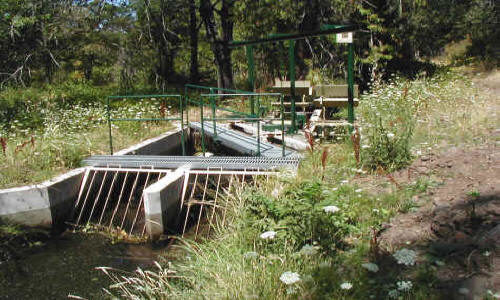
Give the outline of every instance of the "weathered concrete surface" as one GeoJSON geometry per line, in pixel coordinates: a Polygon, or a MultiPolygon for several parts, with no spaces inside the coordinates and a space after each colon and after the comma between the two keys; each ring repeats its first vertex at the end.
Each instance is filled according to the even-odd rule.
{"type": "MultiPolygon", "coordinates": [[[[85,172],[83,168],[78,168],[52,179],[39,184],[6,189],[0,189],[0,220],[5,220],[11,222],[29,226],[56,227],[64,223],[67,219],[72,210],[73,204],[77,197],[82,180],[85,172]]],[[[140,154],[144,155],[153,154],[170,154],[181,150],[181,129],[177,128],[159,136],[145,141],[123,150],[117,152],[116,155],[125,155],[140,154]]]]}
{"type": "Polygon", "coordinates": [[[36,226],[51,227],[57,224],[61,224],[71,209],[71,204],[77,196],[79,188],[84,172],[84,168],[79,168],[47,181],[40,184],[0,190],[0,218],[12,222],[30,226],[36,226]]]}
{"type": "Polygon", "coordinates": [[[187,174],[188,169],[184,167],[181,167],[145,189],[143,193],[146,225],[146,229],[148,234],[151,239],[156,239],[161,235],[168,231],[174,224],[177,218],[180,208],[184,179],[187,174]]]}
{"type": "MultiPolygon", "coordinates": [[[[167,132],[159,136],[149,139],[125,149],[119,151],[113,154],[118,155],[172,155],[177,154],[181,152],[181,134],[182,130],[179,128],[167,132]]],[[[188,137],[187,130],[188,129],[184,129],[184,137],[186,142],[188,137]]]]}

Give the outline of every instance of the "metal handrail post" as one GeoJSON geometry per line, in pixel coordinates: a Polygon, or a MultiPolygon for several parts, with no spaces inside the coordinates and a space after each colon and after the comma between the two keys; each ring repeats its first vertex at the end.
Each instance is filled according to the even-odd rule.
{"type": "Polygon", "coordinates": [[[185,156],[186,154],[185,150],[185,146],[184,127],[184,117],[183,104],[184,98],[181,94],[179,97],[179,99],[181,124],[181,142],[182,152],[182,156],[185,156]]]}
{"type": "Polygon", "coordinates": [[[260,101],[258,95],[257,97],[257,156],[260,156],[260,117],[261,119],[260,112],[260,101]]]}
{"type": "Polygon", "coordinates": [[[281,108],[280,106],[281,114],[281,121],[282,139],[282,157],[285,157],[285,134],[284,117],[284,110],[283,95],[280,96],[281,108]]]}
{"type": "Polygon", "coordinates": [[[185,85],[184,90],[184,98],[186,110],[186,125],[189,126],[189,115],[188,100],[188,96],[187,91],[188,89],[185,85]]]}
{"type": "Polygon", "coordinates": [[[110,98],[108,97],[106,98],[107,108],[107,117],[109,133],[109,138],[110,154],[113,155],[113,151],[112,134],[111,118],[110,111],[110,98]]]}
{"type": "MultiPolygon", "coordinates": [[[[213,128],[214,138],[218,137],[217,136],[216,125],[216,108],[215,97],[210,97],[211,108],[212,110],[213,128]]],[[[213,94],[213,89],[210,89],[210,94],[213,94]]]]}
{"type": "Polygon", "coordinates": [[[205,135],[204,129],[204,125],[203,106],[204,108],[203,98],[200,98],[200,113],[201,129],[201,133],[202,151],[204,158],[205,156],[205,139],[204,135],[205,135]]]}

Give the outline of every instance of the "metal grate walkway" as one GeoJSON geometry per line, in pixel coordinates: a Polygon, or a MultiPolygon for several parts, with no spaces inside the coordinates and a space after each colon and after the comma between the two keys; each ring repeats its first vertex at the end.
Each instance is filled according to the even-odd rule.
{"type": "Polygon", "coordinates": [[[93,156],[83,160],[83,165],[98,167],[109,167],[132,168],[150,167],[156,169],[176,169],[183,166],[187,166],[191,169],[205,170],[210,169],[239,170],[276,170],[285,168],[297,170],[300,160],[299,156],[281,157],[208,157],[186,156],[161,156],[139,155],[99,155],[93,156]]]}
{"type": "MultiPolygon", "coordinates": [[[[228,128],[226,126],[218,125],[217,128],[217,135],[216,139],[222,143],[223,145],[236,151],[244,155],[255,156],[257,153],[257,142],[256,138],[236,131],[228,128]]],[[[282,157],[282,148],[279,147],[266,142],[260,141],[260,151],[261,157],[270,157],[275,158],[282,157]]],[[[214,139],[214,130],[212,122],[204,122],[204,134],[214,139]]],[[[190,127],[193,129],[201,132],[201,122],[190,122],[190,127]]],[[[285,150],[285,157],[297,157],[298,155],[295,151],[285,150]]]]}

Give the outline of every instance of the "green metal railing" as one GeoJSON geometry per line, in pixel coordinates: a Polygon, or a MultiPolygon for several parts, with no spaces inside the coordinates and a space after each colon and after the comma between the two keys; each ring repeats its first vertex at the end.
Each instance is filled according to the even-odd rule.
{"type": "Polygon", "coordinates": [[[282,156],[284,157],[286,153],[285,133],[283,95],[280,93],[251,93],[246,92],[242,93],[222,94],[201,94],[199,101],[188,98],[186,98],[188,102],[199,105],[200,111],[201,131],[202,143],[202,149],[204,156],[206,150],[204,142],[204,137],[205,133],[204,124],[205,121],[213,121],[213,132],[215,139],[217,136],[217,121],[249,121],[253,123],[257,123],[257,133],[256,137],[257,145],[257,149],[256,153],[259,157],[261,153],[260,131],[262,121],[269,121],[278,120],[274,118],[264,118],[259,115],[262,110],[260,104],[260,97],[264,97],[268,96],[273,97],[278,97],[281,104],[281,118],[280,116],[281,123],[282,145],[282,156]],[[225,108],[217,107],[215,99],[218,97],[237,97],[240,96],[253,98],[257,101],[250,101],[253,103],[257,103],[257,114],[240,112],[225,108]],[[216,117],[216,111],[218,110],[229,112],[238,115],[234,117],[216,117]],[[204,107],[211,107],[212,118],[206,118],[204,115],[204,107]],[[204,98],[208,98],[210,103],[205,103],[204,98]]]}
{"type": "Polygon", "coordinates": [[[174,94],[155,94],[153,95],[128,95],[122,96],[120,95],[108,96],[106,101],[107,113],[107,118],[109,133],[109,143],[111,156],[113,153],[112,122],[135,121],[139,122],[158,121],[181,121],[181,139],[182,155],[185,155],[185,145],[184,130],[183,123],[184,125],[183,116],[184,108],[182,95],[174,94]],[[167,98],[177,98],[179,103],[179,117],[152,118],[111,118],[111,100],[122,99],[165,99],[167,98]]]}

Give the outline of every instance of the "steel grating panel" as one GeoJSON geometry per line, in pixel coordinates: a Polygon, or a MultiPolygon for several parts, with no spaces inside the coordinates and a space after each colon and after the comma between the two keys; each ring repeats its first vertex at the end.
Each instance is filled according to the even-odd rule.
{"type": "Polygon", "coordinates": [[[83,160],[83,165],[89,166],[100,167],[140,168],[149,167],[157,169],[175,169],[184,166],[188,166],[192,169],[213,169],[234,170],[273,170],[285,168],[292,169],[296,169],[300,161],[300,157],[215,157],[179,156],[160,156],[138,155],[100,155],[93,156],[83,160]]]}
{"type": "MultiPolygon", "coordinates": [[[[257,152],[257,142],[256,138],[236,131],[228,128],[222,125],[217,125],[217,140],[221,141],[225,146],[245,155],[255,156],[257,152]]],[[[260,142],[260,153],[262,157],[282,157],[282,148],[266,142],[260,142]]],[[[214,136],[213,122],[204,122],[204,129],[205,135],[212,137],[214,136]]],[[[190,126],[193,130],[201,131],[201,122],[190,122],[190,126]]],[[[286,157],[294,156],[298,156],[297,152],[286,149],[285,154],[286,157]]]]}

